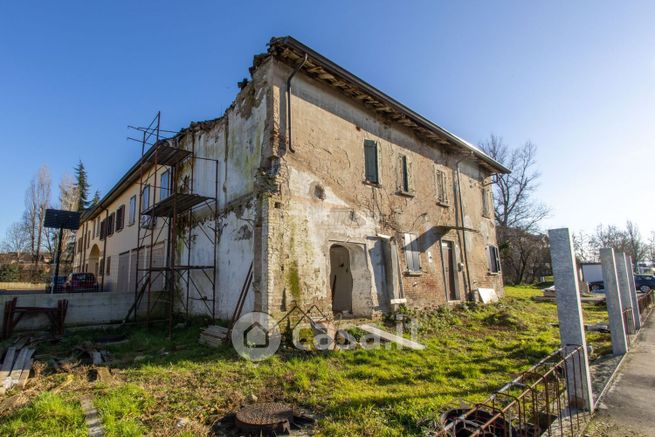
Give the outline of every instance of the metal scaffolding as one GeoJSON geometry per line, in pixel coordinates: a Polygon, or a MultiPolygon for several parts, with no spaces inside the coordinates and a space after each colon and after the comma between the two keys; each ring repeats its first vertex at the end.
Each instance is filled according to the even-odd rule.
{"type": "Polygon", "coordinates": [[[160,316],[158,310],[164,309],[170,337],[172,332],[176,301],[180,304],[185,317],[189,317],[190,301],[202,301],[210,318],[215,319],[216,289],[216,246],[218,242],[218,180],[219,164],[218,160],[195,156],[195,141],[191,151],[178,147],[177,137],[161,139],[160,112],[146,128],[134,128],[142,132],[138,207],[138,221],[135,276],[135,298],[133,306],[126,318],[143,316],[148,326],[155,316],[160,316]],[[214,164],[214,192],[209,195],[194,192],[195,165],[200,159],[214,164]],[[213,253],[213,264],[196,265],[191,263],[193,248],[203,239],[209,243],[213,253]],[[199,213],[204,213],[206,225],[200,223],[199,213]],[[160,178],[165,174],[169,175],[163,184],[160,178]],[[199,278],[203,278],[204,285],[199,283],[199,278]],[[180,242],[183,248],[177,246],[180,242]]]}

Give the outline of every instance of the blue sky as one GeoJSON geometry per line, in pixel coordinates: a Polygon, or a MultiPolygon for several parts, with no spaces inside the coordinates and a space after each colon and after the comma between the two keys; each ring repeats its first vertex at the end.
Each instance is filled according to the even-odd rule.
{"type": "Polygon", "coordinates": [[[41,163],[50,166],[55,184],[82,158],[92,185],[104,194],[139,156],[139,145],[128,140],[128,124],[143,124],[161,109],[163,128],[174,130],[221,115],[237,93],[236,83],[246,76],[254,54],[263,52],[271,36],[291,35],[437,123],[476,144],[494,133],[515,146],[529,139],[539,147],[538,163],[542,176],[538,197],[553,209],[543,228],[564,226],[591,231],[597,223],[622,224],[629,218],[638,223],[645,236],[654,229],[655,202],[652,195],[655,143],[655,2],[555,1],[453,1],[448,2],[346,1],[319,2],[119,1],[3,2],[0,8],[0,140],[4,165],[1,173],[0,239],[8,225],[21,217],[25,188],[41,163]]]}

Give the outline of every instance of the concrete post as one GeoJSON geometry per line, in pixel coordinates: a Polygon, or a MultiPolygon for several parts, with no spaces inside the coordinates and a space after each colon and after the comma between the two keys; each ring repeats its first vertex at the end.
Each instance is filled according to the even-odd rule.
{"type": "Polygon", "coordinates": [[[609,319],[609,326],[611,334],[613,353],[617,355],[625,354],[628,349],[628,344],[622,311],[621,296],[619,290],[614,249],[610,248],[602,248],[600,251],[604,285],[609,319]]]}
{"type": "Polygon", "coordinates": [[[625,324],[626,334],[635,334],[634,311],[628,273],[628,268],[626,264],[625,254],[621,252],[615,252],[615,258],[618,282],[619,286],[619,291],[621,298],[621,303],[622,311],[625,315],[624,320],[625,324]]]}
{"type": "Polygon", "coordinates": [[[593,412],[593,401],[586,340],[585,336],[577,270],[571,235],[568,228],[549,229],[551,260],[555,283],[561,345],[564,347],[572,345],[579,345],[582,349],[580,355],[574,355],[574,359],[569,362],[567,374],[568,378],[567,385],[570,396],[574,403],[588,410],[593,412]]]}
{"type": "Polygon", "coordinates": [[[625,258],[629,282],[631,299],[632,299],[633,313],[634,321],[636,330],[641,330],[641,318],[639,308],[638,298],[634,276],[633,266],[633,262],[631,257],[626,254],[625,258]]]}

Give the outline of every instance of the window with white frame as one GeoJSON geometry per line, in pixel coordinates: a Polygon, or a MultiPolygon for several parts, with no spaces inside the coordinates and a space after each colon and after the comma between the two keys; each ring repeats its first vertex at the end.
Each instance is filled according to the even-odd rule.
{"type": "Polygon", "coordinates": [[[435,169],[435,176],[436,194],[437,202],[442,205],[449,205],[449,201],[447,185],[447,180],[445,172],[439,169],[435,169]]]}
{"type": "Polygon", "coordinates": [[[406,261],[407,269],[408,273],[417,273],[421,272],[420,259],[420,252],[417,237],[417,235],[412,233],[404,233],[404,249],[406,261]]]}
{"type": "Polygon", "coordinates": [[[143,187],[143,189],[141,199],[141,211],[143,211],[147,209],[150,205],[150,185],[148,184],[143,187]]]}
{"type": "Polygon", "coordinates": [[[130,226],[134,224],[136,219],[136,195],[134,195],[130,198],[129,202],[128,221],[128,225],[131,225],[130,226]]]}
{"type": "Polygon", "coordinates": [[[159,199],[160,201],[165,199],[169,196],[170,192],[170,172],[171,171],[167,170],[160,175],[160,194],[159,199]]]}

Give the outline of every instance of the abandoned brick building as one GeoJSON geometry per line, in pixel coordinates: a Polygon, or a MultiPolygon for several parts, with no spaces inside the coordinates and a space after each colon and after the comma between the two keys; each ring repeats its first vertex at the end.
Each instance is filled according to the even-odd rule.
{"type": "Polygon", "coordinates": [[[426,307],[475,298],[477,289],[488,288],[503,294],[491,195],[492,175],[509,171],[477,148],[419,115],[291,37],[272,39],[266,53],[254,57],[250,80],[241,82],[238,97],[220,118],[193,124],[165,140],[158,140],[95,207],[83,213],[75,260],[76,270],[96,273],[103,290],[111,292],[130,290],[142,300],[138,307],[150,310],[168,289],[175,298],[171,309],[229,319],[245,284],[247,290],[244,311],[282,312],[294,303],[306,308],[315,303],[320,309],[363,318],[392,310],[398,305],[426,307]],[[148,298],[139,293],[148,288],[148,298]],[[252,282],[245,281],[251,271],[252,282]]]}

